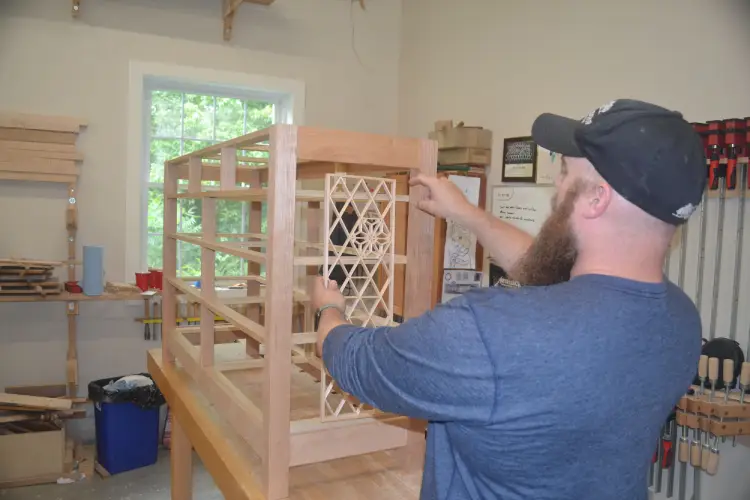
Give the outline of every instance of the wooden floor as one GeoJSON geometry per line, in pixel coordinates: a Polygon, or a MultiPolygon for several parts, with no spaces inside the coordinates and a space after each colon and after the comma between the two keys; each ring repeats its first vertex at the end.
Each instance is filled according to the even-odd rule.
{"type": "MultiPolygon", "coordinates": [[[[351,500],[362,499],[375,500],[418,499],[422,470],[405,470],[402,453],[398,450],[375,453],[292,468],[290,476],[290,499],[308,500],[339,499],[351,500]]],[[[259,475],[260,459],[229,426],[225,424],[209,402],[200,394],[192,381],[182,370],[162,370],[160,349],[149,351],[149,368],[170,403],[177,397],[183,400],[191,399],[198,402],[193,412],[204,420],[193,428],[185,426],[190,439],[220,488],[225,480],[240,482],[249,478],[226,477],[241,474],[251,474],[260,489],[259,475]],[[213,463],[213,471],[209,454],[220,456],[233,455],[242,462],[231,467],[213,463]],[[217,431],[222,439],[215,439],[217,431]],[[211,435],[212,439],[201,439],[211,435]],[[204,441],[202,445],[195,444],[204,441]]],[[[315,417],[319,415],[319,387],[308,374],[294,373],[293,378],[292,403],[292,420],[315,417]]],[[[228,377],[253,401],[261,398],[260,369],[254,373],[245,371],[227,372],[228,377]]],[[[216,361],[230,361],[243,357],[245,352],[244,342],[216,345],[216,361]]],[[[261,500],[261,497],[244,497],[254,499],[261,500]]]]}

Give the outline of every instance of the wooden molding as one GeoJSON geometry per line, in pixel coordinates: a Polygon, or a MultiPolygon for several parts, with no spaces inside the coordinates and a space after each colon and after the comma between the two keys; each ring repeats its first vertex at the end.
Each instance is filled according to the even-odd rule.
{"type": "Polygon", "coordinates": [[[243,3],[249,3],[267,6],[271,5],[276,0],[222,0],[223,6],[223,37],[225,41],[230,41],[232,34],[234,17],[239,6],[243,3]]]}

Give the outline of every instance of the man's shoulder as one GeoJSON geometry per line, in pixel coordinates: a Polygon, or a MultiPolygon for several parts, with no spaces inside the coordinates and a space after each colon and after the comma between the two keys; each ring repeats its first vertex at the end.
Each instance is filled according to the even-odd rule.
{"type": "Polygon", "coordinates": [[[627,309],[645,311],[655,314],[666,313],[665,316],[678,316],[689,322],[699,322],[699,313],[691,298],[681,289],[669,281],[658,283],[639,282],[618,277],[599,275],[584,275],[562,283],[546,286],[533,286],[511,287],[496,286],[471,290],[443,305],[452,308],[467,310],[474,312],[500,309],[507,313],[513,311],[526,312],[530,309],[536,311],[535,316],[558,315],[566,312],[575,315],[580,309],[582,314],[589,315],[596,311],[602,314],[608,314],[613,309],[620,311],[627,309]]]}
{"type": "Polygon", "coordinates": [[[668,297],[674,302],[676,306],[683,308],[692,313],[699,316],[699,312],[694,302],[685,291],[675,284],[668,280],[666,283],[668,297]]]}
{"type": "Polygon", "coordinates": [[[553,296],[560,293],[559,285],[543,287],[511,287],[495,286],[472,289],[453,299],[438,306],[456,312],[460,312],[470,315],[480,322],[484,319],[491,318],[495,321],[499,313],[504,317],[515,314],[522,314],[533,317],[533,312],[543,308],[545,303],[557,303],[553,296]]]}
{"type": "Polygon", "coordinates": [[[528,300],[538,304],[541,299],[558,299],[563,302],[567,299],[577,302],[593,299],[604,299],[609,292],[615,292],[615,295],[622,295],[617,300],[627,300],[628,296],[635,298],[649,298],[658,299],[665,298],[673,305],[684,309],[688,312],[697,314],[697,309],[691,298],[680,288],[668,280],[663,283],[638,282],[618,277],[599,275],[585,275],[562,283],[545,286],[493,286],[472,289],[440,306],[456,308],[468,308],[500,302],[509,301],[519,305],[528,300]]]}

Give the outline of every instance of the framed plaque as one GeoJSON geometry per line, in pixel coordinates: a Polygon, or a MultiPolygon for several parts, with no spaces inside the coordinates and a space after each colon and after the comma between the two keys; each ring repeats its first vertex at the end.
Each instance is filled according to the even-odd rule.
{"type": "Polygon", "coordinates": [[[522,137],[508,138],[504,139],[502,171],[502,182],[512,182],[535,183],[537,175],[537,145],[529,135],[528,137],[522,137]]]}

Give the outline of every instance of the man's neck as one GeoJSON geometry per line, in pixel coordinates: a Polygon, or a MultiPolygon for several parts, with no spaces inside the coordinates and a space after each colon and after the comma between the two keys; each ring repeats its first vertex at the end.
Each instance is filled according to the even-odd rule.
{"type": "Polygon", "coordinates": [[[618,277],[635,281],[653,283],[659,283],[664,280],[663,269],[664,255],[640,252],[627,255],[620,251],[608,253],[600,250],[596,253],[581,251],[571,272],[571,277],[589,274],[597,274],[618,277]]]}

